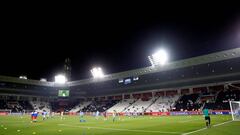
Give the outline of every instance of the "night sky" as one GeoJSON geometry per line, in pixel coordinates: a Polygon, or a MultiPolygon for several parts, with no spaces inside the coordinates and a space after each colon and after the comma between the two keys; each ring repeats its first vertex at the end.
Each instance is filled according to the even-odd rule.
{"type": "Polygon", "coordinates": [[[1,31],[0,75],[16,76],[27,75],[29,79],[38,79],[43,77],[52,80],[55,74],[60,73],[63,68],[65,58],[69,57],[72,61],[72,80],[82,79],[91,77],[90,69],[94,66],[101,66],[107,74],[128,70],[150,66],[147,56],[152,54],[156,50],[160,48],[165,48],[170,54],[170,61],[172,61],[210,53],[223,50],[240,47],[240,11],[237,6],[222,7],[174,8],[132,8],[116,8],[90,7],[86,9],[73,10],[69,11],[60,11],[56,10],[50,11],[46,11],[42,10],[37,12],[27,11],[9,12],[2,18],[1,31]]]}

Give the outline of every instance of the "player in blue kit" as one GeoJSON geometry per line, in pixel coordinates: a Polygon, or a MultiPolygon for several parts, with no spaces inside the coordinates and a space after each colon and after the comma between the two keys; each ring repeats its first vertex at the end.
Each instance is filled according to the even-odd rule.
{"type": "Polygon", "coordinates": [[[86,120],[84,118],[84,112],[80,111],[80,122],[86,122],[86,120]]]}

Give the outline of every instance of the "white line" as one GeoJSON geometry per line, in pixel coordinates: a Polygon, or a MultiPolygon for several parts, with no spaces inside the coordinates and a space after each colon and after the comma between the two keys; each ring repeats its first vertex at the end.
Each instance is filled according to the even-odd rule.
{"type": "Polygon", "coordinates": [[[232,122],[234,121],[227,121],[225,122],[213,125],[213,127],[215,127],[225,124],[232,122]]]}
{"type": "Polygon", "coordinates": [[[183,135],[187,135],[190,134],[201,131],[207,129],[206,127],[204,128],[193,131],[185,133],[181,134],[183,135]]]}
{"type": "Polygon", "coordinates": [[[85,128],[92,129],[90,128],[95,129],[108,130],[119,131],[123,131],[138,132],[153,133],[158,133],[173,134],[182,134],[178,132],[171,132],[157,131],[151,131],[141,130],[127,129],[112,128],[97,127],[82,126],[77,126],[62,124],[57,124],[60,126],[75,127],[85,128]]]}
{"type": "MultiPolygon", "coordinates": [[[[206,127],[204,128],[193,131],[181,134],[183,135],[187,135],[201,131],[208,129],[206,127]]],[[[227,121],[225,122],[213,125],[213,127],[215,127],[225,124],[232,122],[233,121],[227,121]]]]}

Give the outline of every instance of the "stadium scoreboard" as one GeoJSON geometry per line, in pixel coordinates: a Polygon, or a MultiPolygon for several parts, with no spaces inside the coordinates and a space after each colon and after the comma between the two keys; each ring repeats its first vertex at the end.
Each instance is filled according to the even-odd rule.
{"type": "Polygon", "coordinates": [[[59,90],[58,92],[58,96],[61,97],[69,97],[69,92],[70,94],[69,90],[59,90]]]}

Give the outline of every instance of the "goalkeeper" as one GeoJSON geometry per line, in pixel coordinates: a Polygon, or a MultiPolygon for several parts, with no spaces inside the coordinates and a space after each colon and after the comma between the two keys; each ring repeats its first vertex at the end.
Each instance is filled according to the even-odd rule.
{"type": "Polygon", "coordinates": [[[211,123],[211,120],[209,115],[209,111],[206,107],[203,111],[203,112],[205,119],[206,123],[206,127],[209,128],[211,123]]]}

